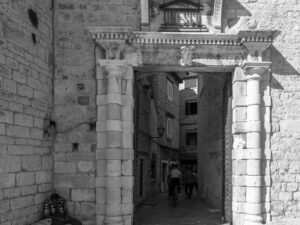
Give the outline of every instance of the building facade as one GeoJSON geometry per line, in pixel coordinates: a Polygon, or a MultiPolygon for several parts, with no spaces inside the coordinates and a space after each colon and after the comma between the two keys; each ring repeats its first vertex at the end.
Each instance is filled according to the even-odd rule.
{"type": "Polygon", "coordinates": [[[198,75],[194,74],[193,76],[183,77],[182,76],[183,82],[180,86],[179,96],[180,102],[179,108],[180,112],[179,122],[180,130],[180,160],[181,168],[182,172],[186,172],[187,168],[191,168],[195,173],[197,170],[197,155],[201,150],[198,145],[199,140],[198,139],[198,75]]]}
{"type": "MultiPolygon", "coordinates": [[[[300,79],[299,22],[300,2],[295,0],[276,1],[252,0],[206,0],[193,2],[181,1],[165,5],[166,1],[150,0],[107,1],[19,0],[10,1],[0,0],[0,177],[0,223],[6,225],[31,223],[39,219],[42,211],[42,203],[54,190],[67,199],[70,213],[82,220],[85,225],[115,225],[132,224],[133,206],[133,163],[134,159],[133,142],[134,125],[133,114],[134,99],[133,92],[134,71],[142,71],[150,67],[152,71],[183,71],[209,73],[231,73],[232,104],[227,107],[232,114],[228,136],[232,138],[232,149],[226,150],[225,177],[227,176],[225,209],[228,221],[236,225],[265,224],[291,224],[294,218],[299,218],[299,151],[300,95],[299,87],[300,79]],[[170,11],[177,4],[182,4],[192,12],[188,17],[170,11]],[[178,18],[176,24],[170,24],[169,16],[178,18]],[[167,28],[174,33],[159,32],[167,28]]],[[[221,131],[209,143],[216,144],[222,135],[221,131]]],[[[203,173],[203,179],[209,175],[203,173]]]]}

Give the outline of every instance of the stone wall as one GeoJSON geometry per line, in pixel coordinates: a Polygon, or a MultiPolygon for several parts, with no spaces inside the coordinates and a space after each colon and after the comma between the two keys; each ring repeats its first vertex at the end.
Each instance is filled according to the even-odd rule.
{"type": "Polygon", "coordinates": [[[17,224],[22,225],[29,224],[41,218],[44,200],[48,197],[52,190],[52,158],[51,151],[52,141],[50,137],[44,134],[44,118],[50,118],[52,109],[52,55],[52,12],[50,0],[41,1],[37,0],[15,0],[13,1],[0,1],[0,178],[0,224],[5,225],[17,224]],[[30,21],[27,13],[30,8],[36,13],[38,23],[35,28],[30,21]],[[33,36],[35,36],[36,43],[34,43],[33,36]]]}
{"type": "MultiPolygon", "coordinates": [[[[70,213],[85,222],[85,224],[93,223],[95,219],[95,167],[96,133],[94,129],[90,129],[89,121],[96,119],[96,102],[95,57],[94,53],[95,49],[95,45],[86,28],[92,26],[130,26],[138,29],[139,7],[138,0],[120,1],[99,1],[95,0],[89,1],[82,0],[76,1],[71,1],[55,0],[55,34],[56,38],[55,47],[56,66],[55,79],[55,119],[58,128],[61,132],[57,136],[54,151],[54,188],[67,199],[70,213]]],[[[98,165],[100,169],[105,165],[98,165]]]]}
{"type": "Polygon", "coordinates": [[[254,29],[262,30],[265,29],[277,30],[280,32],[274,41],[273,45],[265,55],[265,60],[269,60],[273,61],[272,68],[271,94],[272,100],[272,127],[271,146],[272,158],[270,167],[271,177],[271,218],[275,220],[288,217],[299,216],[300,209],[299,205],[300,201],[299,194],[299,171],[300,159],[297,154],[299,143],[299,124],[300,118],[299,107],[300,91],[299,87],[300,79],[299,73],[300,69],[300,46],[299,39],[300,31],[299,27],[300,7],[300,1],[292,0],[281,1],[277,0],[267,1],[262,0],[246,1],[229,0],[224,2],[224,11],[223,24],[227,33],[233,33],[239,30],[254,29]]]}
{"type": "Polygon", "coordinates": [[[223,102],[222,93],[224,83],[224,79],[222,76],[218,77],[215,75],[202,75],[203,89],[198,101],[199,107],[198,106],[199,111],[198,124],[199,125],[198,132],[199,147],[201,150],[198,154],[198,163],[199,189],[202,195],[207,201],[211,205],[221,210],[222,196],[222,187],[223,183],[222,178],[223,171],[222,164],[222,113],[223,102]]]}

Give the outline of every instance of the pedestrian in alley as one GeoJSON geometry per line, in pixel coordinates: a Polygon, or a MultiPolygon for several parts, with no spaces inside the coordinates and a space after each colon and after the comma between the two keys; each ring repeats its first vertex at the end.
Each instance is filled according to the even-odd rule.
{"type": "Polygon", "coordinates": [[[50,225],[82,225],[81,222],[76,219],[69,216],[68,214],[67,207],[65,199],[64,199],[56,193],[53,193],[50,198],[50,200],[46,201],[44,205],[44,214],[45,218],[51,218],[52,220],[52,224],[50,225]]]}
{"type": "Polygon", "coordinates": [[[173,165],[172,164],[170,173],[168,177],[169,191],[169,200],[173,194],[174,189],[177,185],[178,191],[179,194],[180,192],[180,179],[182,176],[182,174],[180,170],[179,170],[177,165],[173,165]]]}
{"type": "Polygon", "coordinates": [[[195,185],[195,189],[198,195],[198,179],[197,170],[194,170],[193,175],[193,188],[195,185]]]}
{"type": "Polygon", "coordinates": [[[185,193],[187,198],[191,199],[193,189],[194,181],[194,176],[191,168],[189,166],[186,171],[184,176],[185,188],[185,193]]]}

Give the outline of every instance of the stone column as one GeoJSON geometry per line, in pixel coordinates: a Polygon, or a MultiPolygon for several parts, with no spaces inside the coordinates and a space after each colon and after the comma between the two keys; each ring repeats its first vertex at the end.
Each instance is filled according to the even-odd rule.
{"type": "Polygon", "coordinates": [[[266,183],[265,179],[267,162],[265,158],[264,129],[263,123],[264,121],[262,113],[264,113],[263,92],[261,88],[261,81],[264,79],[265,73],[269,74],[270,62],[254,62],[245,62],[242,66],[242,68],[246,77],[247,87],[246,105],[247,109],[247,120],[245,129],[246,133],[246,147],[245,151],[246,167],[245,183],[246,188],[245,215],[245,221],[244,225],[260,225],[265,223],[265,215],[268,209],[266,207],[266,183]]]}
{"type": "Polygon", "coordinates": [[[98,87],[97,103],[98,109],[97,132],[97,176],[96,181],[97,225],[132,225],[133,203],[132,195],[133,183],[133,145],[132,141],[133,133],[133,71],[131,66],[129,66],[125,60],[113,59],[106,59],[102,60],[98,60],[98,67],[97,71],[98,87]]]}

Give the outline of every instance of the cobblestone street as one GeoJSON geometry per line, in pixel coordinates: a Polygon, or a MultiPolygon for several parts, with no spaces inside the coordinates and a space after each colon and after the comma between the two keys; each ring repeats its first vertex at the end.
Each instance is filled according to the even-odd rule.
{"type": "Polygon", "coordinates": [[[135,221],[134,225],[218,225],[222,224],[221,221],[221,211],[213,209],[209,207],[196,196],[194,195],[192,199],[186,199],[184,195],[185,194],[181,194],[177,206],[172,205],[172,202],[167,200],[167,194],[162,194],[155,199],[151,202],[147,202],[137,207],[135,213],[135,221]]]}

